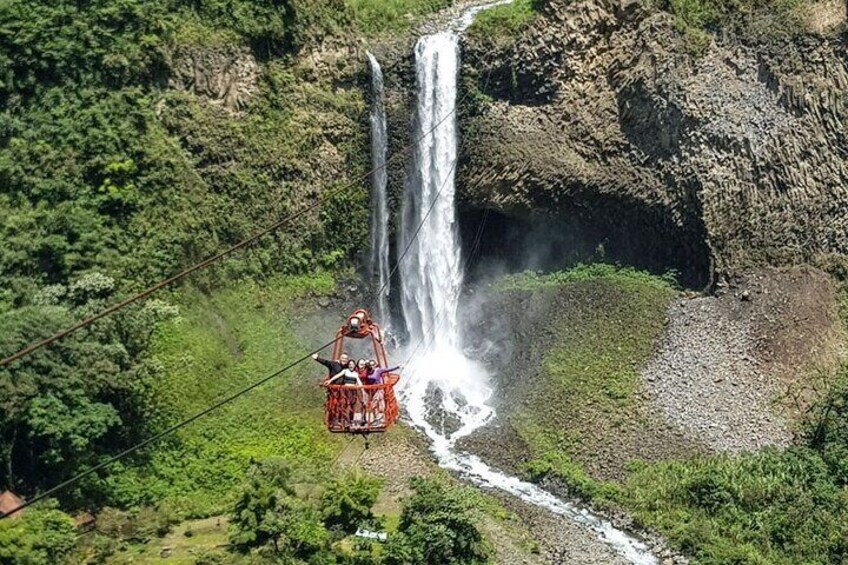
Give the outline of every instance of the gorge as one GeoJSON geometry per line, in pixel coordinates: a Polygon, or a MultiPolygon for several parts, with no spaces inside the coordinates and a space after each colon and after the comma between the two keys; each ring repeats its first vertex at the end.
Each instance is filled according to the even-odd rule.
{"type": "MultiPolygon", "coordinates": [[[[848,360],[848,151],[845,118],[848,83],[848,24],[837,0],[688,1],[452,0],[101,0],[79,3],[11,0],[0,8],[0,453],[0,513],[22,500],[39,502],[0,519],[0,563],[155,563],[610,564],[839,563],[848,558],[848,360]],[[400,364],[401,422],[365,438],[328,432],[323,367],[313,362],[351,312],[365,305],[383,325],[391,365],[400,364]]],[[[356,343],[346,353],[367,360],[371,349],[356,343]]]]}

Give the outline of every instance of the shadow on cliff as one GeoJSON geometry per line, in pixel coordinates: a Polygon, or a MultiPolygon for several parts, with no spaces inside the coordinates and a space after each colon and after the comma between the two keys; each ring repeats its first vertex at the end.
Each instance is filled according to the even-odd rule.
{"type": "MultiPolygon", "coordinates": [[[[495,274],[528,270],[548,271],[566,269],[578,263],[602,261],[638,268],[657,274],[675,271],[682,286],[700,290],[710,286],[712,278],[712,262],[703,225],[676,225],[662,210],[645,206],[643,202],[622,203],[618,198],[595,194],[591,205],[573,202],[563,206],[560,214],[520,219],[489,210],[474,270],[468,275],[472,280],[495,274]]],[[[485,212],[478,209],[467,209],[460,212],[460,225],[466,253],[470,249],[485,212]]]]}

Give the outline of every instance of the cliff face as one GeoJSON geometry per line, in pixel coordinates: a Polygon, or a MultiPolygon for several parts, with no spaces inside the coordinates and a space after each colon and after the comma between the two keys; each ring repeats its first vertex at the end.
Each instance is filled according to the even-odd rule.
{"type": "Polygon", "coordinates": [[[543,217],[560,225],[560,231],[579,231],[594,244],[603,244],[608,254],[653,268],[677,268],[690,284],[704,284],[721,274],[756,265],[804,263],[831,265],[843,262],[848,252],[848,61],[845,39],[806,35],[789,40],[749,41],[716,38],[702,55],[692,55],[670,14],[648,10],[636,2],[550,0],[537,20],[512,44],[499,47],[485,39],[468,41],[465,72],[492,101],[466,112],[464,158],[460,175],[465,207],[490,208],[519,219],[543,217]]]}

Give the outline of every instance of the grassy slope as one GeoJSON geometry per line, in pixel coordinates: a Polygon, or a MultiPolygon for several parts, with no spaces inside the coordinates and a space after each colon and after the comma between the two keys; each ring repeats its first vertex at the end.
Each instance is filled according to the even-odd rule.
{"type": "Polygon", "coordinates": [[[510,4],[501,5],[482,12],[478,15],[471,27],[467,31],[467,35],[474,40],[484,40],[491,41],[500,46],[512,43],[526,28],[530,26],[536,17],[538,0],[515,0],[510,4]]]}
{"type": "Polygon", "coordinates": [[[410,30],[414,23],[418,21],[424,16],[453,4],[455,0],[345,0],[345,3],[351,11],[360,31],[370,37],[392,33],[399,33],[410,30]]]}
{"type": "MultiPolygon", "coordinates": [[[[341,440],[325,433],[322,420],[322,397],[314,367],[303,364],[179,432],[178,440],[154,449],[150,464],[140,469],[126,469],[116,474],[113,481],[127,503],[163,502],[188,515],[205,515],[225,509],[250,460],[280,455],[292,464],[299,476],[324,477],[341,447],[341,440]]],[[[165,369],[157,393],[164,402],[170,421],[183,419],[303,356],[308,350],[291,321],[298,315],[292,303],[299,297],[330,292],[335,287],[331,276],[324,274],[308,277],[278,279],[263,287],[249,281],[205,296],[196,291],[186,290],[177,300],[183,305],[180,317],[162,326],[156,336],[155,356],[165,369]]]]}
{"type": "Polygon", "coordinates": [[[605,265],[595,265],[553,275],[537,276],[527,274],[508,278],[499,285],[503,291],[533,294],[551,305],[550,343],[542,355],[541,378],[533,381],[530,403],[541,409],[521,411],[511,419],[513,426],[530,448],[538,466],[553,465],[563,471],[574,461],[590,463],[599,449],[621,434],[634,437],[647,434],[649,425],[635,397],[639,387],[638,369],[653,351],[654,343],[663,331],[666,305],[675,293],[669,281],[631,270],[621,270],[605,265]]]}

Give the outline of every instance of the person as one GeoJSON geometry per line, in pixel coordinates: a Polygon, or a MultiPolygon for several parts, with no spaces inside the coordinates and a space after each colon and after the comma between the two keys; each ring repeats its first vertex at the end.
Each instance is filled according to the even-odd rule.
{"type": "Polygon", "coordinates": [[[342,353],[338,361],[327,360],[319,357],[317,353],[312,355],[312,359],[328,368],[328,379],[336,375],[345,369],[349,361],[349,357],[347,353],[342,353]]]}
{"type": "Polygon", "coordinates": [[[373,370],[373,372],[368,375],[368,379],[364,381],[366,385],[367,384],[372,385],[376,385],[383,384],[383,377],[385,374],[389,374],[399,370],[405,366],[403,364],[390,368],[377,368],[373,370]]]}
{"type": "Polygon", "coordinates": [[[336,381],[341,381],[338,383],[347,386],[362,386],[362,381],[359,373],[357,370],[357,364],[353,359],[349,359],[346,366],[336,374],[328,379],[327,384],[331,384],[336,381]]]}
{"type": "MultiPolygon", "coordinates": [[[[385,391],[381,388],[376,390],[371,390],[371,400],[368,413],[369,423],[373,426],[382,426],[384,423],[384,419],[386,407],[385,396],[385,391]]],[[[403,368],[403,364],[390,368],[377,368],[368,376],[367,385],[383,385],[383,376],[403,368]]]]}
{"type": "MultiPolygon", "coordinates": [[[[344,419],[350,422],[350,426],[359,426],[363,424],[364,420],[363,416],[364,408],[362,395],[356,394],[355,390],[348,391],[339,391],[336,393],[345,395],[348,407],[344,419]]],[[[357,370],[357,364],[353,359],[349,359],[346,367],[340,372],[328,379],[327,384],[331,384],[339,380],[344,387],[362,387],[362,381],[357,370]]]]}
{"type": "Polygon", "coordinates": [[[367,380],[372,371],[368,363],[365,359],[360,359],[357,364],[357,371],[361,380],[364,382],[367,380]]]}

